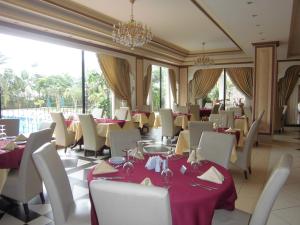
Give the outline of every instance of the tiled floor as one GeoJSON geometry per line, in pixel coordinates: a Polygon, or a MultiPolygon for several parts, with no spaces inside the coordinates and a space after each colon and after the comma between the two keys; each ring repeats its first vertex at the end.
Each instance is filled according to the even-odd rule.
{"type": "MultiPolygon", "coordinates": [[[[300,187],[300,151],[295,149],[300,149],[300,135],[299,128],[288,128],[283,135],[274,135],[274,140],[269,143],[262,143],[254,149],[253,160],[253,172],[248,181],[244,179],[242,172],[234,168],[230,168],[234,177],[238,198],[236,202],[236,207],[248,212],[252,212],[259,196],[267,179],[272,167],[283,153],[291,153],[294,157],[294,162],[292,172],[286,184],[280,194],[272,210],[268,225],[300,225],[300,197],[299,193],[300,187]]],[[[46,193],[46,204],[42,204],[38,197],[32,200],[29,205],[30,211],[30,218],[26,224],[22,205],[10,202],[0,197],[0,225],[21,225],[25,224],[40,225],[47,225],[54,224],[52,212],[46,193]]],[[[75,198],[88,198],[88,192],[86,178],[87,171],[96,164],[101,157],[96,159],[92,156],[84,157],[82,152],[69,151],[65,155],[63,151],[58,151],[64,163],[72,188],[73,194],[75,198]]],[[[153,139],[160,141],[160,129],[153,129],[153,131],[143,137],[145,139],[153,139]]]]}

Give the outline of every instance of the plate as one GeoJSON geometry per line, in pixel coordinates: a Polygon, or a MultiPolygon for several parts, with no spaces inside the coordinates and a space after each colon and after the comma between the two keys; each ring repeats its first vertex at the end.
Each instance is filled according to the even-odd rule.
{"type": "Polygon", "coordinates": [[[121,164],[125,162],[125,160],[126,162],[125,157],[115,156],[113,158],[112,156],[109,160],[109,163],[114,164],[121,164]]]}
{"type": "Polygon", "coordinates": [[[27,143],[27,141],[16,141],[14,142],[18,145],[23,145],[27,143]]]}
{"type": "Polygon", "coordinates": [[[166,146],[161,144],[151,144],[153,145],[148,145],[144,146],[144,151],[145,153],[154,154],[160,154],[165,153],[171,150],[166,146]]]}

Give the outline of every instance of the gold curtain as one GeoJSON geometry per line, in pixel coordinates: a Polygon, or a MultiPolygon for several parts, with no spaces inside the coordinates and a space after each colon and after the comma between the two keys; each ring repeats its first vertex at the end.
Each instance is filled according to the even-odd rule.
{"type": "Polygon", "coordinates": [[[295,65],[288,68],[285,73],[285,76],[279,79],[278,84],[278,100],[279,106],[281,106],[286,105],[291,94],[296,84],[299,77],[300,71],[300,67],[299,65],[295,65]]]}
{"type": "Polygon", "coordinates": [[[97,53],[98,61],[99,63],[104,75],[107,82],[110,88],[118,98],[122,99],[127,101],[129,107],[131,107],[131,98],[130,77],[130,68],[129,64],[127,60],[108,55],[98,54],[97,53]]]}
{"type": "Polygon", "coordinates": [[[221,74],[222,70],[222,68],[218,68],[216,69],[203,69],[196,71],[191,82],[190,81],[191,87],[191,97],[195,103],[196,99],[205,97],[208,93],[214,86],[218,80],[221,74]]]}
{"type": "Polygon", "coordinates": [[[150,64],[147,69],[146,76],[143,77],[143,105],[146,105],[147,103],[147,99],[149,92],[151,82],[152,70],[152,65],[150,64]]]}
{"type": "Polygon", "coordinates": [[[247,96],[250,98],[252,98],[253,94],[253,77],[252,68],[250,67],[243,67],[239,68],[230,68],[226,69],[234,85],[242,92],[247,96]]]}
{"type": "Polygon", "coordinates": [[[172,69],[170,69],[168,70],[169,74],[169,80],[170,84],[173,97],[174,101],[174,103],[178,104],[177,103],[177,94],[176,79],[176,75],[174,70],[172,69]]]}

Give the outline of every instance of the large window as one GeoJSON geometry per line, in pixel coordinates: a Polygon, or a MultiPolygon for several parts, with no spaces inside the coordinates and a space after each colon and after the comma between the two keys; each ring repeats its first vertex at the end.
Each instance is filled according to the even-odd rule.
{"type": "Polygon", "coordinates": [[[51,120],[49,111],[62,111],[66,117],[76,113],[89,112],[92,107],[99,107],[103,108],[106,116],[111,116],[110,90],[108,89],[97,61],[95,53],[87,52],[83,54],[82,50],[39,41],[22,38],[8,35],[0,34],[0,69],[1,103],[1,118],[20,118],[20,133],[26,133],[31,132],[36,130],[39,123],[43,120],[51,120]],[[85,73],[82,72],[85,64],[85,73]],[[85,80],[83,78],[85,74],[85,80]]]}

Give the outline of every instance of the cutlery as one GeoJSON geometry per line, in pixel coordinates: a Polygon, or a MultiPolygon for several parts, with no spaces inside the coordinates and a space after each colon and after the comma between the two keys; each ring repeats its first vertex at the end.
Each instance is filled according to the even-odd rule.
{"type": "Polygon", "coordinates": [[[218,190],[218,188],[217,187],[213,187],[204,185],[197,183],[192,183],[191,186],[196,187],[197,186],[205,188],[212,190],[218,190]]]}
{"type": "Polygon", "coordinates": [[[108,180],[121,179],[125,179],[125,177],[121,176],[116,176],[114,177],[96,177],[96,179],[101,179],[108,180]]]}

